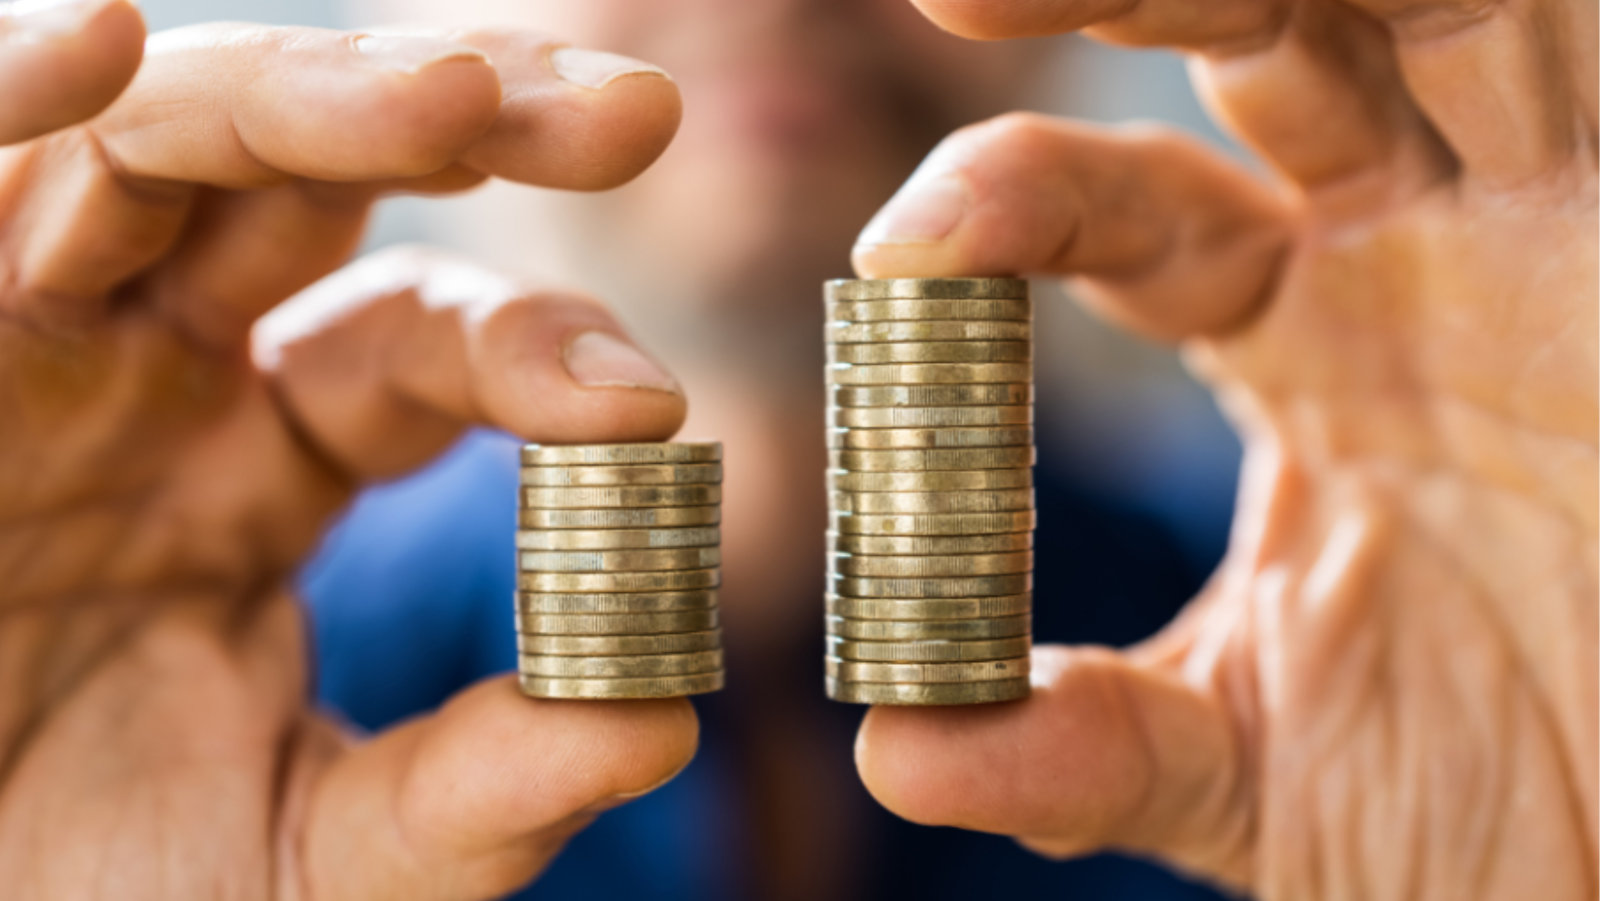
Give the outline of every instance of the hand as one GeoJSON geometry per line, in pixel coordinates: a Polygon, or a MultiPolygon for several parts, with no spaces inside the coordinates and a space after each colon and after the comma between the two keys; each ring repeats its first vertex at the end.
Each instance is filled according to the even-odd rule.
{"type": "Polygon", "coordinates": [[[567,837],[601,810],[662,783],[687,762],[697,742],[694,715],[685,701],[600,704],[533,701],[503,678],[472,688],[437,713],[359,742],[310,709],[304,615],[284,586],[329,519],[360,485],[420,467],[472,423],[503,427],[533,441],[655,441],[673,434],[686,412],[681,394],[597,303],[574,295],[523,288],[461,262],[414,250],[356,264],[259,317],[337,268],[356,246],[369,205],[383,192],[456,190],[495,175],[552,187],[594,189],[626,181],[651,162],[676,130],[680,100],[670,80],[634,61],[567,49],[548,36],[509,32],[373,37],[308,29],[208,26],[155,36],[141,65],[144,26],[127,0],[89,0],[26,17],[0,6],[0,142],[28,141],[0,151],[0,821],[0,864],[6,899],[403,899],[448,901],[497,897],[533,877],[567,837]]]}
{"type": "MultiPolygon", "coordinates": [[[[1588,1],[1467,2],[1463,0],[1226,0],[1199,8],[1183,0],[918,0],[935,21],[965,36],[999,38],[1081,29],[1116,42],[1174,46],[1190,54],[1197,82],[1219,116],[1276,169],[1276,184],[1264,185],[1187,140],[1151,129],[1101,130],[1025,116],[1005,117],[953,135],[866,230],[854,256],[864,277],[1033,273],[1075,277],[1096,310],[1145,334],[1180,341],[1245,438],[1243,484],[1230,552],[1201,597],[1162,635],[1123,654],[1093,648],[1036,650],[1034,698],[1019,704],[949,710],[875,708],[862,726],[856,758],[867,787],[888,807],[913,820],[1015,835],[1043,853],[1068,856],[1108,845],[1153,853],[1267,899],[1578,899],[1597,893],[1597,527],[1596,6],[1588,1]]],[[[1051,597],[1041,603],[1116,604],[1116,597],[1051,597]]]]}

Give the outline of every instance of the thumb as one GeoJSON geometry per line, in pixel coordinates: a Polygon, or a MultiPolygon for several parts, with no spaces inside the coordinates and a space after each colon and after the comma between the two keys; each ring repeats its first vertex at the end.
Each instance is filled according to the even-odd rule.
{"type": "Polygon", "coordinates": [[[145,34],[143,19],[129,0],[70,0],[48,3],[24,2],[0,3],[0,85],[5,86],[6,96],[0,102],[0,146],[25,141],[89,119],[108,106],[132,80],[142,59],[145,34]]]}

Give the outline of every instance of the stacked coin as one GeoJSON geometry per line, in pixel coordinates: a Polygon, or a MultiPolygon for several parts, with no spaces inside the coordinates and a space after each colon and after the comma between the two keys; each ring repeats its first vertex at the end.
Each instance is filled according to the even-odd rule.
{"type": "Polygon", "coordinates": [[[521,684],[524,694],[548,698],[628,699],[690,695],[721,689],[724,678],[717,600],[720,572],[721,445],[715,442],[578,446],[524,446],[519,513],[517,619],[521,684]]]}
{"type": "Polygon", "coordinates": [[[1027,281],[1009,279],[838,280],[827,284],[829,493],[827,693],[836,700],[872,704],[935,705],[981,703],[1016,699],[1028,695],[1034,526],[1032,320],[1027,281]]]}

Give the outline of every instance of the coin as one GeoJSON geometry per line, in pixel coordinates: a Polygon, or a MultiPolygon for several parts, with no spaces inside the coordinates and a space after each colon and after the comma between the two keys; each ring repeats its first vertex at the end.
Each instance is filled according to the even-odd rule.
{"type": "Polygon", "coordinates": [[[849,321],[829,321],[825,329],[825,340],[833,344],[960,341],[1031,341],[1033,337],[1032,323],[1028,321],[985,321],[980,318],[975,320],[853,322],[849,321]]]}
{"type": "Polygon", "coordinates": [[[553,487],[699,484],[716,484],[722,481],[723,471],[720,463],[707,464],[612,466],[532,466],[521,469],[521,483],[525,486],[542,486],[553,487]]]}
{"type": "Polygon", "coordinates": [[[831,407],[828,412],[828,425],[834,428],[880,429],[981,427],[1031,425],[1034,419],[1033,406],[1024,404],[1011,406],[898,407],[872,408],[831,407]]]}
{"type": "Polygon", "coordinates": [[[662,634],[622,635],[561,635],[519,634],[516,642],[520,654],[567,656],[611,656],[680,653],[714,650],[721,647],[721,630],[711,630],[662,634]]]}
{"type": "Polygon", "coordinates": [[[1031,691],[1028,678],[980,682],[935,684],[852,682],[828,678],[825,683],[827,696],[837,701],[881,705],[935,706],[950,705],[965,705],[1016,700],[1028,697],[1031,691]]]}
{"type": "Polygon", "coordinates": [[[951,449],[972,447],[1027,446],[1034,444],[1034,430],[1028,426],[985,428],[866,429],[829,429],[826,442],[830,448],[862,449],[951,449]]]}
{"type": "Polygon", "coordinates": [[[1010,342],[940,342],[845,344],[827,346],[826,361],[831,364],[842,363],[866,365],[904,363],[992,363],[1027,362],[1033,359],[1032,342],[1014,341],[1010,342]]]}
{"type": "Polygon", "coordinates": [[[722,460],[722,445],[718,442],[690,442],[686,443],[656,443],[568,446],[525,445],[521,452],[522,466],[622,465],[649,464],[712,463],[722,460]]]}
{"type": "Polygon", "coordinates": [[[1030,381],[1033,375],[1031,363],[1014,362],[1010,363],[916,363],[873,365],[833,364],[826,369],[828,383],[849,386],[872,386],[940,384],[1003,383],[1030,381]]]}
{"type": "Polygon", "coordinates": [[[840,575],[901,578],[929,578],[1007,574],[1031,571],[1034,563],[1032,551],[1009,553],[984,554],[912,556],[872,556],[834,553],[829,556],[829,571],[840,575]]]}
{"type": "Polygon", "coordinates": [[[720,569],[699,569],[658,572],[573,573],[519,572],[517,586],[519,591],[546,593],[591,592],[612,593],[635,592],[668,592],[714,588],[719,587],[721,579],[720,569]]]}
{"type": "Polygon", "coordinates": [[[829,385],[830,403],[835,406],[856,408],[889,407],[926,407],[999,405],[1008,406],[1033,403],[1035,387],[1027,380],[1015,383],[935,385],[903,385],[862,387],[829,385]]]}
{"type": "Polygon", "coordinates": [[[891,663],[850,661],[831,656],[825,657],[825,671],[827,676],[843,681],[913,683],[935,683],[993,681],[1028,677],[1030,670],[1030,657],[1021,657],[999,660],[946,663],[891,663]]]}
{"type": "Polygon", "coordinates": [[[541,593],[521,592],[517,594],[518,609],[524,613],[545,614],[613,614],[646,613],[710,609],[717,606],[718,599],[717,590],[705,589],[693,591],[673,592],[586,593],[541,593]]]}
{"type": "Polygon", "coordinates": [[[593,550],[671,548],[684,547],[714,547],[720,545],[720,529],[715,527],[677,529],[555,530],[525,530],[516,532],[516,546],[523,550],[593,550]]]}
{"type": "Polygon", "coordinates": [[[875,515],[869,514],[830,513],[830,529],[843,534],[868,535],[934,536],[962,536],[1007,533],[1031,530],[1036,527],[1036,513],[1032,511],[981,514],[875,515]]]}
{"type": "Polygon", "coordinates": [[[1021,594],[993,597],[903,600],[844,597],[832,594],[824,595],[827,614],[855,619],[917,622],[938,620],[989,619],[1030,614],[1032,607],[1032,594],[1026,592],[1021,594]]]}
{"type": "Polygon", "coordinates": [[[1029,615],[977,619],[907,621],[856,619],[832,615],[826,617],[827,633],[840,637],[861,640],[884,641],[933,640],[982,640],[1029,635],[1033,618],[1029,615]]]}
{"type": "Polygon", "coordinates": [[[519,556],[519,568],[524,571],[547,572],[617,573],[701,569],[719,566],[721,562],[720,549],[714,547],[641,550],[523,552],[519,556]]]}
{"type": "Polygon", "coordinates": [[[549,656],[525,654],[519,657],[518,670],[524,676],[563,678],[633,678],[690,675],[713,672],[723,668],[723,652],[718,649],[690,653],[613,656],[549,656]]]}
{"type": "Polygon", "coordinates": [[[1032,447],[1001,447],[995,448],[918,449],[904,450],[829,450],[829,468],[865,472],[896,472],[950,470],[1011,469],[1032,466],[1036,460],[1036,450],[1032,447]]]}
{"type": "Polygon", "coordinates": [[[1032,641],[1028,636],[978,641],[940,641],[864,642],[830,635],[827,639],[827,653],[840,659],[879,662],[949,662],[1005,659],[1028,656],[1032,641]]]}
{"type": "Polygon", "coordinates": [[[1024,279],[990,277],[986,278],[910,278],[888,279],[836,279],[824,283],[824,296],[828,302],[901,298],[930,299],[1004,298],[1028,298],[1030,284],[1024,279]]]}
{"type": "Polygon", "coordinates": [[[598,678],[553,678],[530,676],[520,676],[521,689],[525,693],[536,697],[549,698],[601,700],[610,699],[636,699],[683,696],[715,691],[724,687],[725,675],[719,672],[684,676],[610,679],[598,678]]]}
{"type": "Polygon", "coordinates": [[[721,488],[717,485],[676,485],[670,486],[576,487],[555,488],[541,487],[522,488],[522,503],[525,508],[584,509],[623,507],[630,508],[701,506],[718,504],[721,499],[721,488]]]}
{"type": "Polygon", "coordinates": [[[829,490],[860,492],[972,491],[985,491],[1032,488],[1034,474],[1027,468],[963,471],[855,472],[836,470],[827,472],[829,490]]]}
{"type": "Polygon", "coordinates": [[[988,576],[937,578],[869,578],[828,574],[831,592],[844,596],[857,598],[934,599],[986,597],[1017,594],[1032,591],[1032,574],[1028,573],[988,576]]]}
{"type": "Polygon", "coordinates": [[[855,554],[897,556],[909,555],[968,554],[989,554],[1031,550],[1034,544],[1034,534],[1030,531],[984,535],[919,536],[847,535],[829,531],[826,536],[829,551],[855,554]]]}
{"type": "Polygon", "coordinates": [[[584,530],[665,528],[715,525],[720,522],[721,508],[714,505],[697,507],[621,508],[576,510],[560,509],[522,509],[518,511],[520,527],[524,529],[565,529],[584,530]]]}
{"type": "Polygon", "coordinates": [[[838,513],[876,514],[953,514],[1010,512],[1031,510],[1035,507],[1034,489],[1026,488],[989,491],[908,492],[857,492],[837,491],[830,494],[832,509],[838,513]]]}

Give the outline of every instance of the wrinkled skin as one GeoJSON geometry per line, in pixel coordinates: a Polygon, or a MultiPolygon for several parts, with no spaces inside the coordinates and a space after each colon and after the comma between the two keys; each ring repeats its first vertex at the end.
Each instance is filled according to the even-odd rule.
{"type": "MultiPolygon", "coordinates": [[[[1093,308],[1150,336],[1178,341],[1237,425],[1247,445],[1238,515],[1226,561],[1187,613],[1161,635],[1122,654],[1095,648],[1038,648],[1032,700],[963,711],[875,708],[860,733],[856,757],[867,786],[890,808],[914,820],[1010,834],[1046,854],[1068,855],[1110,845],[1149,853],[1266,900],[1593,899],[1597,891],[1597,492],[1597,401],[1596,14],[1593,2],[1226,1],[1193,16],[1184,2],[919,0],[928,15],[955,32],[991,39],[1085,28],[1101,39],[1183,48],[1213,109],[1275,169],[1270,188],[1184,140],[1138,129],[1112,133],[1029,117],[1009,117],[956,133],[862,235],[856,265],[864,276],[1033,273],[1073,277],[1093,308]],[[924,185],[944,203],[912,203],[924,185]]],[[[1113,598],[1063,597],[1038,603],[1117,603],[1113,598]]]]}
{"type": "Polygon", "coordinates": [[[285,586],[330,519],[360,485],[420,467],[472,423],[498,426],[538,441],[663,440],[685,413],[682,395],[594,300],[516,285],[462,262],[409,250],[358,263],[283,304],[250,335],[257,318],[336,269],[355,248],[369,203],[385,190],[449,191],[495,176],[554,187],[597,189],[627,181],[660,153],[678,124],[679,99],[669,79],[626,62],[575,83],[557,77],[553,38],[507,31],[370,43],[336,32],[215,25],[145,40],[139,14],[123,0],[98,0],[40,22],[0,11],[0,227],[0,862],[5,898],[212,901],[216,899],[487,899],[524,884],[594,814],[666,781],[694,754],[697,724],[687,702],[562,703],[524,699],[508,678],[472,687],[435,714],[361,740],[310,708],[304,614],[285,586]]]}

